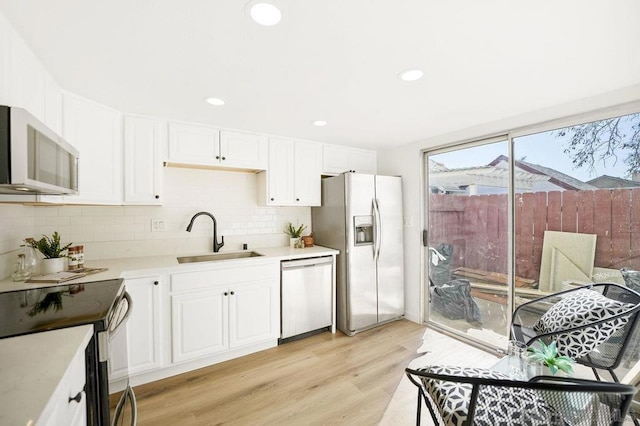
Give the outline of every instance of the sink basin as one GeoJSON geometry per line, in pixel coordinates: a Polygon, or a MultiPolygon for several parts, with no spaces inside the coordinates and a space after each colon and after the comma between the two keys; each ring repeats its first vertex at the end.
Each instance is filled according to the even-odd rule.
{"type": "Polygon", "coordinates": [[[237,259],[255,257],[263,256],[261,254],[251,251],[245,251],[243,252],[219,253],[215,253],[203,255],[178,257],[177,259],[180,264],[186,263],[205,262],[217,261],[222,260],[237,259]]]}

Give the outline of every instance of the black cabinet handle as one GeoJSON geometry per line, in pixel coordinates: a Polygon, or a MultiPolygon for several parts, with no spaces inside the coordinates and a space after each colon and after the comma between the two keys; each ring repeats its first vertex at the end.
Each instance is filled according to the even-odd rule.
{"type": "Polygon", "coordinates": [[[298,202],[301,200],[298,198],[296,198],[296,201],[298,202]]]}
{"type": "Polygon", "coordinates": [[[234,291],[231,291],[230,294],[233,295],[235,294],[234,291]]]}
{"type": "Polygon", "coordinates": [[[74,401],[78,403],[82,400],[82,391],[80,391],[76,396],[72,398],[70,396],[68,401],[70,404],[73,400],[74,401]]]}
{"type": "Polygon", "coordinates": [[[224,296],[228,296],[228,292],[224,292],[224,294],[223,292],[224,296]]]}
{"type": "Polygon", "coordinates": [[[222,160],[226,160],[226,156],[225,158],[223,155],[222,160]]]}
{"type": "Polygon", "coordinates": [[[217,156],[214,158],[219,159],[220,159],[220,156],[217,156]]]}
{"type": "Polygon", "coordinates": [[[155,195],[155,199],[159,199],[161,197],[159,195],[155,195]]]}
{"type": "Polygon", "coordinates": [[[274,201],[275,199],[274,198],[270,198],[270,201],[274,201]]]}
{"type": "Polygon", "coordinates": [[[153,284],[157,286],[158,284],[159,286],[159,281],[154,281],[153,284]]]}

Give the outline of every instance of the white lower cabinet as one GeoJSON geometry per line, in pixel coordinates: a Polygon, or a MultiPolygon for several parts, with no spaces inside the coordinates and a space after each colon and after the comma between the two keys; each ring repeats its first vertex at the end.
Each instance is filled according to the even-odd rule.
{"type": "Polygon", "coordinates": [[[255,265],[232,269],[224,268],[213,270],[172,274],[171,279],[171,299],[172,361],[176,363],[228,352],[255,344],[271,341],[275,342],[279,336],[279,271],[277,263],[266,265],[255,265]]]}
{"type": "Polygon", "coordinates": [[[76,353],[65,374],[51,399],[52,410],[48,414],[44,420],[44,425],[49,426],[65,425],[78,426],[87,424],[86,409],[86,394],[84,390],[86,381],[85,360],[85,354],[84,347],[76,353]]]}
{"type": "Polygon", "coordinates": [[[157,369],[162,366],[160,291],[162,277],[158,275],[140,278],[126,279],[125,286],[132,299],[132,308],[131,313],[126,323],[126,333],[117,332],[110,344],[110,356],[109,361],[110,377],[112,381],[123,377],[127,374],[134,375],[157,369]]]}
{"type": "Polygon", "coordinates": [[[171,299],[172,313],[172,362],[179,362],[214,354],[227,350],[229,345],[228,318],[228,289],[217,287],[209,290],[192,293],[173,295],[171,299]]]}
{"type": "Polygon", "coordinates": [[[110,393],[122,390],[127,372],[133,387],[179,374],[276,346],[280,333],[280,269],[278,259],[268,260],[258,260],[181,266],[176,269],[149,271],[139,278],[140,272],[125,272],[125,286],[132,299],[132,310],[126,324],[126,334],[117,332],[110,343],[109,369],[110,373],[110,393]]]}

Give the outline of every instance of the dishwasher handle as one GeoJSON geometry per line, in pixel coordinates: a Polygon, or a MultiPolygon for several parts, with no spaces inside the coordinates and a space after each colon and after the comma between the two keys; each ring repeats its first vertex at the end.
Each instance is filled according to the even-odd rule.
{"type": "Polygon", "coordinates": [[[326,265],[333,265],[333,258],[330,256],[327,257],[312,258],[298,259],[300,260],[281,261],[281,268],[283,271],[286,270],[296,269],[308,267],[312,267],[326,265]]]}

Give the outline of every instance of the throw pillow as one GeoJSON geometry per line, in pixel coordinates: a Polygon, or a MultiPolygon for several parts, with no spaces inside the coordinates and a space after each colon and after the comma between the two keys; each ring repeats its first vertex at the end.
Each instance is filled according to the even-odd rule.
{"type": "MultiPolygon", "coordinates": [[[[555,410],[540,397],[538,393],[532,390],[514,387],[486,386],[480,386],[475,412],[473,424],[483,426],[525,424],[531,426],[558,424],[565,424],[555,410]]],[[[430,398],[434,402],[445,425],[461,426],[467,423],[470,396],[472,391],[472,385],[464,383],[423,378],[422,382],[430,398]]],[[[447,366],[431,366],[420,370],[436,374],[503,380],[510,380],[507,376],[498,372],[481,368],[471,368],[447,366]]]]}
{"type": "MultiPolygon", "coordinates": [[[[561,301],[555,304],[534,324],[533,329],[539,334],[552,333],[587,324],[623,313],[633,307],[633,305],[616,301],[606,297],[596,291],[588,289],[583,289],[565,296],[561,301]]],[[[577,359],[593,351],[597,346],[606,341],[617,331],[626,325],[630,316],[623,316],[600,324],[571,332],[558,334],[551,338],[557,341],[558,352],[562,355],[577,359]]]]}

